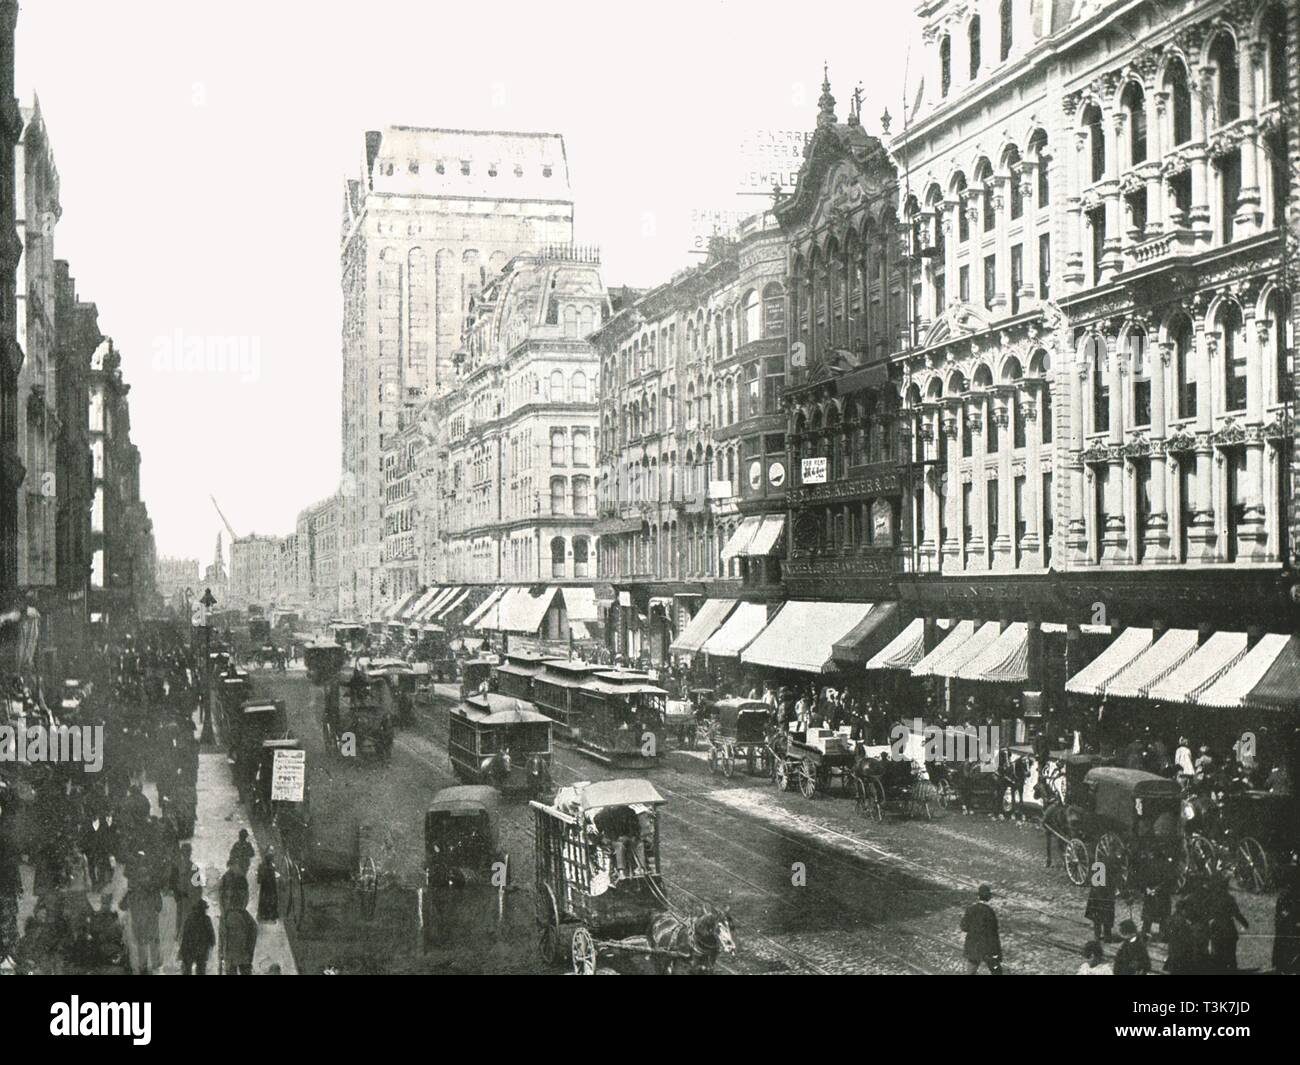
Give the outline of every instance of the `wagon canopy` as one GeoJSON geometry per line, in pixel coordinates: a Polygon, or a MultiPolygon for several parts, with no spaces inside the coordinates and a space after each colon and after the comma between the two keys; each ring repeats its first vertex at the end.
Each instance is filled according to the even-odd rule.
{"type": "Polygon", "coordinates": [[[660,805],[667,802],[649,781],[634,778],[601,781],[578,786],[578,801],[581,808],[588,812],[611,806],[660,805]]]}
{"type": "Polygon", "coordinates": [[[495,788],[484,785],[463,785],[445,788],[436,793],[427,811],[426,820],[438,814],[453,815],[462,813],[485,812],[494,820],[499,806],[499,796],[495,788]]]}
{"type": "Polygon", "coordinates": [[[766,718],[770,712],[770,708],[764,702],[753,700],[740,700],[721,700],[714,705],[718,711],[720,725],[724,732],[732,733],[736,731],[737,723],[744,717],[752,715],[766,718]]]}

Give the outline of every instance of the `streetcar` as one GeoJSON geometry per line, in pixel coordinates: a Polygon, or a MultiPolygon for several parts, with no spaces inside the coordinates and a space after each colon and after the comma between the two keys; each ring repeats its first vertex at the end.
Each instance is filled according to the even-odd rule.
{"type": "Polygon", "coordinates": [[[531,701],[534,697],[533,692],[533,680],[543,672],[548,656],[534,652],[509,652],[494,673],[496,691],[502,694],[531,701]]]}
{"type": "Polygon", "coordinates": [[[603,671],[586,678],[572,693],[572,706],[569,724],[571,737],[591,756],[612,765],[627,766],[644,766],[657,764],[666,737],[665,718],[667,691],[652,683],[646,674],[628,671],[603,671]]]}
{"type": "Polygon", "coordinates": [[[484,693],[471,696],[450,711],[448,749],[453,770],[460,781],[473,784],[490,784],[503,792],[523,792],[533,796],[541,795],[550,784],[552,753],[552,721],[515,698],[492,693],[484,693]]]}
{"type": "Polygon", "coordinates": [[[555,722],[558,734],[567,737],[575,735],[575,692],[590,678],[608,667],[567,659],[553,659],[545,662],[541,672],[532,679],[532,700],[538,711],[545,714],[555,722]]]}

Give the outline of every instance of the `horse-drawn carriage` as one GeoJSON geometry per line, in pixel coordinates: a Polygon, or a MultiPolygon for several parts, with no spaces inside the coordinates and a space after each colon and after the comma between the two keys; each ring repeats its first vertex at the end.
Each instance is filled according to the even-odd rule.
{"type": "Polygon", "coordinates": [[[1264,791],[1231,791],[1223,795],[1203,794],[1194,796],[1187,804],[1185,826],[1188,832],[1189,863],[1191,871],[1203,875],[1219,873],[1229,876],[1243,890],[1257,893],[1266,891],[1272,886],[1274,869],[1287,860],[1290,849],[1295,846],[1296,827],[1300,822],[1300,804],[1294,796],[1264,791]]]}
{"type": "Polygon", "coordinates": [[[380,678],[386,681],[394,709],[395,720],[400,724],[409,725],[415,721],[415,702],[419,677],[415,667],[410,663],[398,658],[374,658],[359,660],[358,666],[366,675],[368,683],[380,678]]]}
{"type": "Polygon", "coordinates": [[[249,798],[261,754],[263,741],[286,738],[289,732],[286,708],[283,700],[255,699],[244,702],[237,713],[228,716],[229,755],[241,799],[249,798]]]}
{"type": "Polygon", "coordinates": [[[735,952],[729,914],[710,909],[696,918],[682,918],[671,912],[661,866],[658,809],[665,801],[651,783],[641,778],[577,784],[560,790],[553,804],[530,803],[534,818],[535,871],[541,958],[556,966],[569,959],[576,973],[595,974],[602,955],[650,957],[660,972],[711,970],[719,954],[735,952]]]}
{"type": "Polygon", "coordinates": [[[1118,896],[1162,883],[1175,889],[1184,883],[1188,869],[1188,849],[1182,828],[1183,802],[1181,788],[1175,781],[1141,770],[1097,764],[1092,756],[1072,756],[1066,760],[1065,802],[1050,802],[1042,814],[1050,865],[1053,839],[1063,846],[1066,872],[1072,883],[1082,887],[1099,866],[1118,896]]]}
{"type": "Polygon", "coordinates": [[[341,673],[337,681],[326,688],[322,725],[326,746],[341,756],[358,756],[367,748],[384,764],[390,760],[394,741],[393,700],[387,681],[383,676],[370,676],[361,668],[341,673]]]}
{"type": "Polygon", "coordinates": [[[821,792],[828,791],[834,778],[838,776],[846,790],[854,789],[852,770],[856,757],[846,738],[825,728],[804,731],[784,731],[773,729],[767,742],[770,772],[779,790],[786,791],[797,789],[807,798],[811,799],[821,792]]]}
{"type": "Polygon", "coordinates": [[[710,772],[720,770],[727,779],[734,775],[738,759],[745,761],[748,774],[771,772],[771,752],[768,740],[772,725],[771,709],[761,701],[737,698],[730,698],[717,701],[713,707],[715,715],[708,734],[710,772]]]}
{"type": "Polygon", "coordinates": [[[921,764],[909,758],[892,757],[887,748],[876,758],[861,756],[856,759],[851,771],[851,784],[857,810],[878,823],[883,821],[885,812],[890,809],[905,817],[930,821],[937,811],[946,807],[948,799],[947,787],[933,780],[929,774],[935,763],[921,764]]]}
{"type": "Polygon", "coordinates": [[[665,703],[665,728],[667,733],[681,749],[694,750],[697,744],[701,726],[708,728],[712,710],[714,689],[697,688],[689,690],[684,699],[668,699],[665,703]]]}
{"type": "Polygon", "coordinates": [[[525,792],[534,797],[540,796],[551,784],[552,720],[512,698],[494,693],[470,695],[460,706],[450,709],[448,749],[453,770],[459,780],[477,784],[489,784],[504,792],[525,792]]]}
{"type": "Polygon", "coordinates": [[[348,649],[333,641],[317,641],[304,647],[303,658],[312,682],[319,685],[328,684],[343,669],[348,656],[348,649]]]}
{"type": "Polygon", "coordinates": [[[500,848],[498,794],[490,785],[450,786],[437,792],[426,813],[424,824],[425,856],[425,883],[419,894],[420,926],[425,948],[447,935],[452,927],[464,927],[474,919],[458,910],[470,898],[490,910],[493,923],[499,926],[504,919],[509,880],[509,856],[500,848]]]}

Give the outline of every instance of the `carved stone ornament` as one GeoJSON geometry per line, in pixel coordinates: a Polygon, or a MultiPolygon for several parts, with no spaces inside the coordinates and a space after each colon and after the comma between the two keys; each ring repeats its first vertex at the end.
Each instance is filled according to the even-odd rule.
{"type": "Polygon", "coordinates": [[[1132,462],[1138,459],[1149,457],[1152,451],[1151,444],[1148,438],[1143,434],[1136,434],[1123,444],[1120,450],[1126,460],[1132,462]]]}
{"type": "Polygon", "coordinates": [[[1089,464],[1108,463],[1111,458],[1111,449],[1108,445],[1099,443],[1092,446],[1084,450],[1081,456],[1084,463],[1089,464]]]}
{"type": "Polygon", "coordinates": [[[1212,443],[1219,446],[1231,446],[1244,443],[1246,439],[1246,434],[1242,425],[1233,418],[1227,418],[1218,430],[1211,435],[1212,443]]]}

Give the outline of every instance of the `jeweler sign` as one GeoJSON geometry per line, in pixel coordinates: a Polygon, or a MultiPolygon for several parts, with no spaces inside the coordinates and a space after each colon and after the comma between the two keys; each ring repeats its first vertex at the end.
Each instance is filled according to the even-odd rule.
{"type": "Polygon", "coordinates": [[[812,134],[805,130],[753,130],[742,138],[739,146],[740,168],[738,191],[742,194],[759,194],[771,196],[775,187],[779,187],[783,193],[792,191],[797,184],[798,175],[804,159],[804,150],[812,134]]]}
{"type": "Polygon", "coordinates": [[[279,749],[274,751],[272,771],[271,800],[276,801],[300,802],[304,800],[305,786],[305,768],[306,754],[305,750],[279,749]]]}
{"type": "Polygon", "coordinates": [[[827,457],[816,457],[802,459],[801,468],[801,484],[822,484],[827,482],[827,457]]]}

